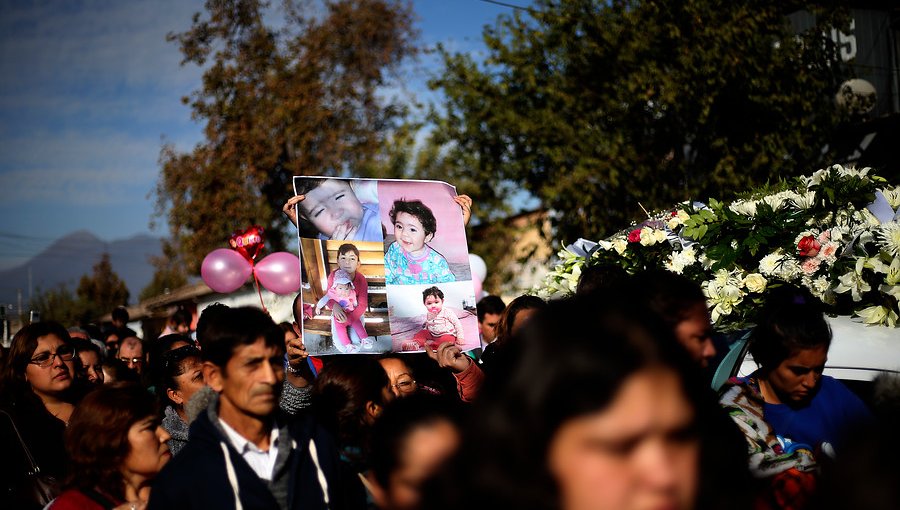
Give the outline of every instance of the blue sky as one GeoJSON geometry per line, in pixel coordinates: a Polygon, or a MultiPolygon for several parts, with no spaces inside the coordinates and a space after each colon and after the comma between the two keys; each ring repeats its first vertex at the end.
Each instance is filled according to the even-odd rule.
{"type": "MultiPolygon", "coordinates": [[[[48,1],[12,1],[0,3],[0,247],[0,269],[19,265],[65,234],[86,228],[107,242],[143,233],[165,236],[165,225],[150,231],[153,202],[151,194],[159,173],[157,160],[162,142],[172,143],[181,150],[188,150],[201,139],[201,126],[190,119],[190,111],[179,99],[199,87],[201,71],[194,67],[181,67],[177,45],[165,42],[165,33],[187,29],[193,13],[203,8],[202,0],[109,0],[60,2],[48,1]]],[[[456,51],[478,54],[484,49],[480,36],[482,27],[513,9],[479,0],[414,0],[422,42],[429,46],[441,42],[456,51]]],[[[425,89],[426,72],[413,72],[406,87],[421,98],[435,100],[425,89]]],[[[433,61],[423,60],[419,68],[434,69],[433,61]]],[[[527,5],[529,0],[506,0],[510,4],[527,5]]]]}

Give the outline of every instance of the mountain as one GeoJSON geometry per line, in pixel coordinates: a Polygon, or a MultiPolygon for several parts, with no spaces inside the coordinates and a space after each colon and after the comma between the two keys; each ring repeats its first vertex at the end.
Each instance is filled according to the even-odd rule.
{"type": "Polygon", "coordinates": [[[152,279],[154,269],[149,260],[151,256],[161,256],[161,240],[143,233],[126,239],[106,242],[89,231],[79,230],[56,241],[48,248],[21,266],[0,271],[0,303],[17,305],[17,289],[21,289],[23,307],[27,307],[29,295],[29,267],[31,274],[31,287],[33,291],[53,289],[64,283],[73,294],[82,275],[91,273],[94,266],[100,259],[103,252],[109,253],[113,269],[125,282],[130,292],[129,304],[136,303],[138,294],[152,279]]]}

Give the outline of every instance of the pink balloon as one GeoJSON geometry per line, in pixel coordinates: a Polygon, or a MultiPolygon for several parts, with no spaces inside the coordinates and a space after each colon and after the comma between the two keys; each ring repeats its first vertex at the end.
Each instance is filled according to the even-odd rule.
{"type": "Polygon", "coordinates": [[[229,293],[241,287],[252,273],[252,266],[240,253],[229,249],[221,248],[211,251],[204,259],[201,266],[201,276],[203,280],[212,290],[222,293],[229,293]]]}
{"type": "Polygon", "coordinates": [[[290,294],[298,291],[301,285],[300,264],[298,257],[290,252],[274,252],[257,262],[254,271],[261,285],[268,290],[277,294],[290,294]]]}

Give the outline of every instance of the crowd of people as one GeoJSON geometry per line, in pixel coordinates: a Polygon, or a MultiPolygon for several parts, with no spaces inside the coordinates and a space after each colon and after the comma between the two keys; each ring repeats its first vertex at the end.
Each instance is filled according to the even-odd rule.
{"type": "Polygon", "coordinates": [[[725,347],[715,341],[702,291],[688,279],[661,270],[631,276],[614,268],[593,267],[584,272],[575,297],[549,302],[527,294],[506,303],[494,295],[477,303],[482,349],[462,353],[454,342],[432,342],[426,354],[340,355],[314,360],[305,351],[301,330],[302,302],[295,300],[295,322],[278,325],[262,310],[214,305],[205,309],[191,332],[191,317],[175,316],[161,337],[140,339],[115,311],[116,324],[105,334],[44,321],[22,327],[3,356],[0,392],[1,507],[66,509],[280,508],[381,509],[450,508],[588,509],[691,508],[841,508],[852,495],[855,508],[897,508],[896,455],[896,415],[876,415],[838,380],[822,375],[832,335],[817,302],[797,287],[774,291],[750,336],[750,350],[760,369],[749,377],[733,378],[717,393],[710,388],[710,376],[725,347]],[[856,506],[863,493],[868,505],[856,506]]]}

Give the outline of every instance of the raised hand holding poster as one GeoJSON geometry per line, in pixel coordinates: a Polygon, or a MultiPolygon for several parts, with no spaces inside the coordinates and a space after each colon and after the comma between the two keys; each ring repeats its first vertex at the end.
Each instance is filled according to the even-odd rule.
{"type": "Polygon", "coordinates": [[[294,177],[295,194],[306,196],[297,206],[297,213],[301,264],[304,344],[313,355],[425,351],[450,341],[465,351],[479,347],[475,293],[469,261],[462,213],[453,187],[443,182],[294,177]]]}

